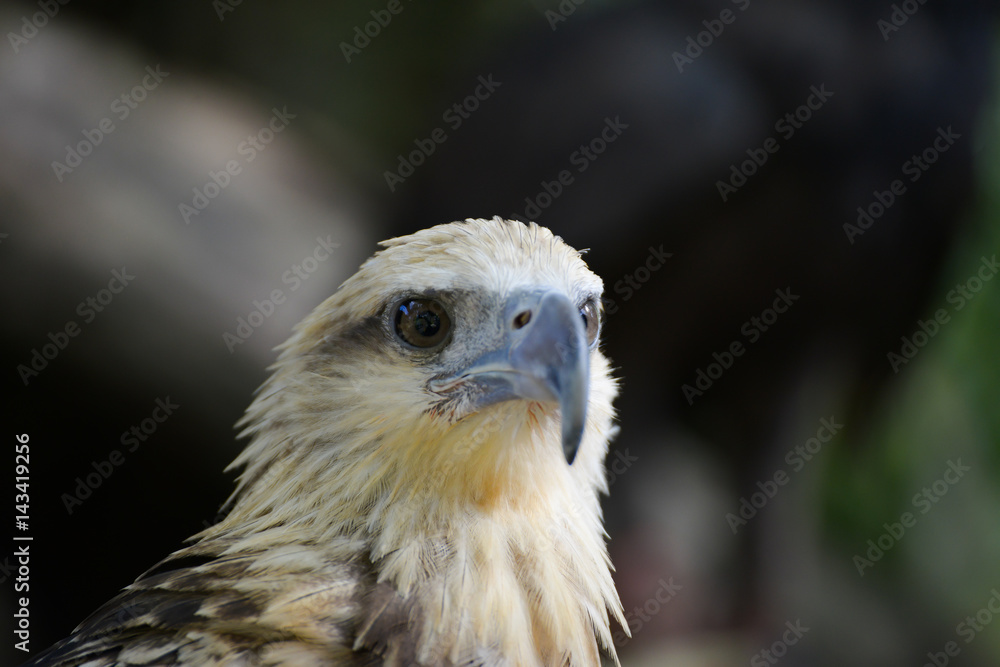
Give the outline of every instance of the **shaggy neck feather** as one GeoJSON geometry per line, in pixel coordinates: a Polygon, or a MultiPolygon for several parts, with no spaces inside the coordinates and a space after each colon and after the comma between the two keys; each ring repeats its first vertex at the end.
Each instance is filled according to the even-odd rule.
{"type": "MultiPolygon", "coordinates": [[[[536,404],[509,404],[483,417],[476,415],[442,429],[439,421],[426,416],[404,432],[387,430],[383,422],[353,423],[341,415],[339,433],[332,434],[327,423],[309,438],[276,427],[284,420],[275,420],[260,432],[235,465],[248,462],[239,496],[229,516],[204,536],[223,535],[260,546],[262,534],[273,534],[275,539],[332,546],[331,557],[344,557],[343,549],[365,549],[379,571],[379,581],[389,581],[403,596],[432,590],[441,610],[427,617],[423,635],[428,646],[450,642],[456,652],[469,645],[495,645],[516,664],[558,664],[568,655],[574,664],[597,664],[596,632],[604,648],[612,646],[607,609],[621,612],[609,571],[596,489],[581,482],[562,458],[557,418],[536,404]]],[[[575,465],[583,466],[601,449],[597,443],[584,443],[575,465]]]]}

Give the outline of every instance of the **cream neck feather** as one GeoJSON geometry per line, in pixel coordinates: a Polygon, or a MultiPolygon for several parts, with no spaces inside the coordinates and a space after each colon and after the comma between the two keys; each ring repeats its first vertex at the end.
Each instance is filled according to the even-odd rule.
{"type": "Polygon", "coordinates": [[[454,423],[425,414],[408,414],[410,406],[399,406],[399,412],[371,411],[358,404],[375,388],[330,380],[317,392],[318,378],[295,368],[276,373],[263,387],[244,419],[253,441],[232,466],[245,466],[229,517],[199,536],[203,539],[225,538],[233,551],[291,543],[317,544],[332,559],[346,559],[366,550],[376,569],[379,582],[388,582],[405,597],[415,595],[428,602],[423,627],[412,629],[419,633],[418,656],[442,655],[452,660],[476,655],[477,647],[490,647],[515,665],[599,664],[598,644],[614,656],[608,611],[627,628],[610,573],[598,495],[605,487],[603,461],[613,429],[610,405],[616,390],[601,356],[592,370],[591,403],[587,431],[573,467],[567,465],[560,449],[558,413],[538,403],[507,402],[454,423]],[[302,376],[313,385],[308,392],[298,385],[302,376]]]}

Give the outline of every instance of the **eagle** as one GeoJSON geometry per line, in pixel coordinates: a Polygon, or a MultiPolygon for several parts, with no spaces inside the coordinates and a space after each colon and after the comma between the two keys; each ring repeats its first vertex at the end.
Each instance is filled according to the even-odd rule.
{"type": "Polygon", "coordinates": [[[224,519],[189,539],[190,543],[149,570],[59,642],[26,664],[40,666],[224,665],[316,667],[324,665],[558,666],[599,665],[604,655],[619,663],[611,633],[612,618],[628,633],[608,554],[599,495],[607,492],[604,460],[616,428],[612,403],[619,388],[600,346],[602,283],[573,248],[543,226],[497,218],[454,221],[390,240],[294,329],[237,427],[250,442],[229,468],[241,470],[224,519]]]}

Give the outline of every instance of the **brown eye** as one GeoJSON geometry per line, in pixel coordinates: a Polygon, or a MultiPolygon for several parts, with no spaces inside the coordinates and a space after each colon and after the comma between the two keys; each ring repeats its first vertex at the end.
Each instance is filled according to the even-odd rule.
{"type": "Polygon", "coordinates": [[[425,349],[435,347],[444,341],[451,327],[451,321],[444,307],[438,302],[427,299],[405,299],[396,308],[394,318],[395,334],[405,343],[413,347],[425,349]]]}
{"type": "Polygon", "coordinates": [[[590,299],[581,307],[580,312],[584,322],[588,345],[593,345],[597,338],[600,328],[600,312],[597,303],[594,299],[590,299]]]}

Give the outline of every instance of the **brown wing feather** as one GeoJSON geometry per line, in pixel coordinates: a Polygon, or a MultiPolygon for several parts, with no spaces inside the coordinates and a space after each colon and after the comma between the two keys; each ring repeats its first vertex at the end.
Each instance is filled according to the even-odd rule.
{"type": "Polygon", "coordinates": [[[160,564],[90,616],[70,636],[27,662],[24,667],[69,667],[86,664],[90,667],[169,665],[211,665],[224,660],[226,664],[265,665],[382,665],[381,658],[370,651],[354,652],[352,647],[359,600],[370,579],[361,563],[315,565],[315,553],[301,547],[297,564],[295,551],[285,556],[276,565],[267,553],[219,557],[195,566],[172,568],[172,563],[181,563],[184,552],[160,564]]]}

